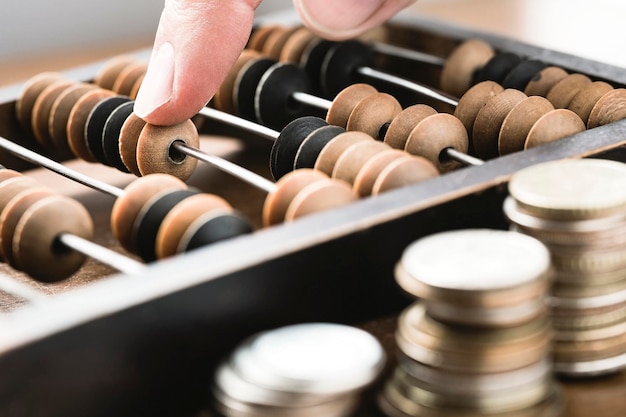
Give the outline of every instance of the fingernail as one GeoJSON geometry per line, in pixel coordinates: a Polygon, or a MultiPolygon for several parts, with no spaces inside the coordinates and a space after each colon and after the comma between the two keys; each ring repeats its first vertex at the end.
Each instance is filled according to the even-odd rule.
{"type": "Polygon", "coordinates": [[[295,5],[298,9],[304,22],[313,30],[331,35],[341,36],[343,32],[352,31],[374,14],[385,2],[382,0],[350,0],[336,1],[331,8],[326,2],[299,0],[294,0],[295,5]]]}
{"type": "Polygon", "coordinates": [[[173,94],[174,72],[174,50],[171,43],[166,42],[161,45],[156,53],[151,58],[147,71],[136,98],[134,108],[134,112],[138,117],[143,118],[150,114],[157,109],[170,100],[173,94]]]}

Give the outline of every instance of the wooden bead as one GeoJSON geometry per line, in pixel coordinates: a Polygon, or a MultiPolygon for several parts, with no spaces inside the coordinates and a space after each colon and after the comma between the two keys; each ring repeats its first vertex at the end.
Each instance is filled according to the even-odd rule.
{"type": "Polygon", "coordinates": [[[111,89],[118,94],[124,96],[131,96],[131,92],[137,80],[144,76],[147,70],[148,63],[144,62],[133,62],[125,67],[118,75],[111,89]]]}
{"type": "Polygon", "coordinates": [[[246,234],[251,233],[253,230],[249,221],[236,210],[231,209],[229,210],[214,210],[201,216],[188,227],[180,241],[177,251],[178,253],[186,252],[222,241],[246,234]]]}
{"type": "Polygon", "coordinates": [[[338,135],[327,144],[322,150],[318,156],[314,168],[324,173],[330,177],[332,174],[336,161],[347,148],[358,141],[373,141],[375,140],[364,132],[346,132],[338,135]]]}
{"type": "Polygon", "coordinates": [[[435,177],[439,175],[437,167],[425,158],[417,156],[408,155],[393,161],[381,171],[372,188],[372,195],[378,195],[384,192],[398,188],[418,183],[435,177]]]}
{"type": "Polygon", "coordinates": [[[67,133],[70,114],[75,104],[84,94],[99,87],[92,84],[82,83],[76,83],[62,92],[55,101],[50,112],[49,123],[49,130],[51,141],[54,148],[59,150],[64,154],[68,154],[72,153],[68,143],[68,138],[67,133]]]}
{"type": "Polygon", "coordinates": [[[260,82],[265,74],[271,67],[277,63],[274,59],[260,58],[251,60],[244,65],[238,73],[235,82],[233,93],[234,103],[237,110],[236,114],[247,120],[256,121],[256,109],[255,104],[256,90],[260,82]]]}
{"type": "Polygon", "coordinates": [[[381,133],[382,127],[390,123],[402,110],[400,103],[392,96],[386,93],[376,93],[361,100],[355,107],[349,117],[346,130],[353,131],[360,131],[366,133],[375,138],[382,140],[381,133]]]}
{"type": "Polygon", "coordinates": [[[16,116],[19,123],[30,133],[32,133],[31,126],[32,113],[35,102],[43,90],[51,84],[63,78],[62,74],[55,72],[45,72],[34,76],[27,81],[22,87],[15,105],[16,107],[16,116]]]}
{"type": "Polygon", "coordinates": [[[358,78],[358,70],[361,68],[372,68],[375,64],[375,58],[372,48],[357,40],[353,39],[334,44],[327,52],[324,57],[320,70],[320,84],[324,97],[334,97],[343,89],[355,83],[358,78]]]}
{"type": "Polygon", "coordinates": [[[68,120],[67,130],[68,144],[73,153],[79,158],[89,162],[97,162],[96,158],[91,154],[86,141],[85,130],[88,118],[93,108],[102,100],[115,95],[112,91],[101,89],[96,89],[87,92],[77,100],[70,113],[68,120]]]}
{"type": "Polygon", "coordinates": [[[260,57],[260,52],[246,48],[241,54],[227,75],[213,98],[212,103],[216,109],[232,114],[237,114],[237,110],[233,97],[236,80],[240,70],[249,62],[260,57]]]}
{"type": "Polygon", "coordinates": [[[261,48],[261,53],[275,60],[279,60],[282,50],[285,44],[289,38],[294,32],[297,28],[284,27],[280,27],[273,30],[267,37],[261,48]]]}
{"type": "Polygon", "coordinates": [[[129,94],[129,98],[133,100],[135,100],[137,96],[142,84],[145,77],[145,73],[140,76],[137,79],[131,89],[129,94]]]}
{"type": "Polygon", "coordinates": [[[478,113],[474,124],[472,136],[473,147],[478,157],[485,159],[493,158],[498,156],[498,138],[500,130],[505,118],[515,105],[527,97],[525,94],[520,91],[512,89],[507,89],[495,96],[488,101],[478,113]]]}
{"type": "Polygon", "coordinates": [[[137,164],[137,154],[136,152],[138,139],[142,131],[146,124],[144,120],[140,118],[133,113],[131,114],[122,125],[119,136],[119,153],[122,161],[128,170],[136,176],[140,176],[142,175],[137,164]]]}
{"type": "Polygon", "coordinates": [[[94,79],[94,83],[103,89],[112,90],[116,80],[122,71],[129,65],[136,63],[135,58],[125,55],[121,55],[109,60],[108,60],[98,73],[96,75],[94,79]]]}
{"type": "Polygon", "coordinates": [[[553,105],[545,98],[538,96],[533,96],[524,99],[517,104],[513,108],[506,117],[502,125],[498,139],[498,151],[500,155],[504,155],[514,152],[523,150],[528,134],[535,123],[540,117],[554,109],[553,105]]]}
{"type": "Polygon", "coordinates": [[[615,122],[626,118],[626,89],[618,88],[604,94],[597,102],[590,113],[587,125],[589,129],[615,122]]]}
{"type": "Polygon", "coordinates": [[[134,105],[134,101],[129,101],[120,105],[112,111],[105,124],[102,135],[102,147],[105,164],[114,167],[123,172],[130,172],[124,163],[121,158],[119,138],[120,140],[122,126],[133,112],[134,105]]]}
{"type": "MultiPolygon", "coordinates": [[[[17,177],[21,177],[22,175],[20,172],[9,169],[3,168],[4,169],[0,169],[0,186],[5,181],[11,178],[17,177]]],[[[1,206],[0,206],[0,212],[1,210],[1,206]]]]}
{"type": "Polygon", "coordinates": [[[289,36],[283,47],[278,60],[282,62],[288,62],[296,64],[300,63],[302,55],[307,45],[315,39],[316,39],[316,35],[312,33],[309,29],[303,27],[298,29],[289,36]]]}
{"type": "Polygon", "coordinates": [[[522,61],[509,72],[501,83],[502,86],[506,89],[513,89],[521,91],[525,90],[529,82],[540,72],[547,67],[547,64],[539,60],[527,59],[522,61]]]}
{"type": "Polygon", "coordinates": [[[556,109],[542,116],[533,126],[528,135],[524,148],[527,149],[554,141],[581,132],[585,130],[585,126],[580,117],[570,110],[564,109],[556,109]]]}
{"type": "Polygon", "coordinates": [[[326,120],[329,124],[346,128],[351,113],[358,103],[366,97],[377,93],[378,91],[370,85],[361,83],[356,83],[342,90],[334,99],[327,113],[326,120]]]}
{"type": "Polygon", "coordinates": [[[582,89],[592,82],[590,78],[585,75],[576,73],[569,75],[561,80],[551,88],[546,97],[553,105],[557,109],[561,108],[562,109],[568,108],[569,105],[574,96],[582,89]]]}
{"type": "Polygon", "coordinates": [[[346,182],[330,179],[325,179],[312,183],[300,190],[289,206],[285,215],[285,222],[289,222],[307,215],[347,205],[357,200],[358,196],[353,192],[350,186],[346,182]]]}
{"type": "MultiPolygon", "coordinates": [[[[0,250],[5,261],[14,267],[18,268],[13,251],[13,239],[17,225],[24,214],[34,203],[46,197],[54,195],[52,190],[32,184],[20,187],[14,186],[12,190],[8,190],[11,196],[5,199],[0,219],[0,250]]],[[[48,221],[56,221],[53,218],[48,221]]]]}
{"type": "Polygon", "coordinates": [[[138,214],[146,202],[155,195],[165,190],[176,189],[186,189],[187,185],[177,178],[164,174],[153,174],[137,179],[126,187],[123,195],[116,200],[113,206],[111,214],[111,227],[113,234],[123,247],[129,251],[135,253],[136,243],[132,238],[132,229],[138,214]]]}
{"type": "Polygon", "coordinates": [[[212,194],[202,193],[190,197],[177,204],[167,215],[163,220],[157,234],[155,246],[157,258],[161,259],[175,255],[181,239],[184,233],[195,220],[202,215],[208,212],[216,210],[226,210],[230,209],[230,205],[222,198],[212,194]]]}
{"type": "Polygon", "coordinates": [[[485,42],[477,39],[470,39],[459,46],[448,57],[442,71],[440,81],[440,86],[443,91],[454,96],[460,97],[471,87],[473,78],[476,71],[480,69],[493,57],[495,53],[492,47],[485,42]]]}
{"type": "Polygon", "coordinates": [[[586,125],[593,108],[600,98],[609,92],[613,90],[613,87],[608,83],[601,81],[595,81],[582,88],[573,98],[567,107],[576,113],[583,121],[586,125]]]}
{"type": "Polygon", "coordinates": [[[60,247],[57,239],[63,232],[91,240],[93,236],[93,223],[88,211],[79,203],[66,197],[55,195],[43,199],[32,205],[22,216],[15,229],[15,234],[13,238],[13,251],[18,268],[29,274],[32,278],[45,282],[54,282],[67,278],[81,267],[85,259],[84,255],[75,251],[60,247]]]}
{"type": "Polygon", "coordinates": [[[406,143],[405,150],[409,154],[421,156],[428,160],[438,168],[440,172],[447,172],[459,167],[459,163],[441,156],[445,148],[451,148],[464,153],[468,153],[469,143],[468,136],[464,126],[456,117],[445,113],[439,113],[426,118],[416,125],[412,131],[406,143]]]}
{"type": "Polygon", "coordinates": [[[103,137],[105,126],[111,114],[120,106],[129,102],[129,98],[121,96],[112,96],[104,99],[97,103],[91,111],[87,119],[85,130],[85,141],[89,151],[97,161],[103,164],[110,165],[105,155],[103,137]]]}
{"type": "Polygon", "coordinates": [[[199,148],[199,138],[197,130],[195,126],[191,120],[187,120],[174,126],[158,126],[147,124],[142,130],[137,143],[137,165],[142,175],[146,175],[156,173],[166,173],[176,177],[184,181],[190,177],[194,170],[197,164],[197,159],[185,156],[172,149],[172,144],[177,141],[182,142],[192,147],[199,148]]]}
{"type": "MultiPolygon", "coordinates": [[[[327,97],[322,87],[322,68],[329,51],[336,43],[331,41],[320,38],[316,38],[306,46],[301,56],[300,66],[305,70],[310,80],[312,86],[318,86],[314,93],[327,97]]],[[[329,97],[335,96],[339,92],[336,92],[329,97]]]]}
{"type": "Polygon", "coordinates": [[[345,129],[335,126],[328,125],[319,128],[310,133],[302,142],[294,158],[294,169],[307,168],[314,168],[318,156],[324,147],[335,137],[340,134],[345,133],[345,129]]]}
{"type": "Polygon", "coordinates": [[[284,27],[280,25],[265,25],[255,29],[251,34],[247,44],[247,48],[252,50],[261,51],[265,42],[274,30],[279,30],[284,27]]]}
{"type": "Polygon", "coordinates": [[[31,122],[31,128],[38,143],[45,149],[49,150],[53,149],[49,128],[50,112],[55,101],[62,92],[74,84],[72,81],[61,79],[51,84],[43,90],[37,98],[33,106],[31,122]]]}
{"type": "Polygon", "coordinates": [[[343,180],[352,186],[358,173],[366,162],[372,157],[378,153],[390,149],[390,147],[382,142],[376,141],[362,141],[354,144],[347,148],[338,158],[333,169],[331,177],[336,179],[343,180]]]}
{"type": "Polygon", "coordinates": [[[393,161],[397,159],[409,156],[406,152],[396,149],[388,149],[374,155],[365,162],[355,178],[353,185],[353,189],[359,196],[363,197],[371,195],[373,186],[376,180],[382,171],[388,165],[393,161]]]}
{"type": "Polygon", "coordinates": [[[265,199],[262,216],[264,226],[270,226],[284,222],[286,213],[294,197],[306,186],[314,182],[326,179],[329,177],[318,170],[306,169],[300,169],[291,172],[282,177],[276,183],[276,187],[265,199]]]}
{"type": "Polygon", "coordinates": [[[438,112],[433,108],[424,104],[418,104],[407,107],[403,110],[391,121],[384,138],[384,142],[391,147],[397,149],[404,149],[408,138],[411,132],[417,124],[427,117],[435,114],[438,112]]]}
{"type": "Polygon", "coordinates": [[[553,66],[549,66],[536,74],[529,82],[523,92],[529,96],[540,96],[545,97],[550,89],[557,83],[568,75],[568,72],[559,67],[553,66]]]}
{"type": "Polygon", "coordinates": [[[466,129],[470,138],[473,132],[474,123],[479,112],[490,99],[505,90],[497,83],[490,81],[484,81],[470,88],[460,99],[453,115],[456,117],[462,122],[466,129]]]}

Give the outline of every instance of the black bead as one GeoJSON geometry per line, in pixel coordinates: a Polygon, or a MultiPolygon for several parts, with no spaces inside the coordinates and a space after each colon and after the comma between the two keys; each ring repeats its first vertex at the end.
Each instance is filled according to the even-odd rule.
{"type": "Polygon", "coordinates": [[[157,260],[155,246],[159,228],[167,214],[179,203],[190,196],[200,193],[193,189],[177,189],[162,195],[158,199],[142,209],[135,221],[133,229],[134,239],[137,249],[137,253],[145,262],[151,262],[157,260]]]}
{"type": "Polygon", "coordinates": [[[296,102],[293,98],[294,92],[310,92],[310,86],[309,80],[305,72],[299,67],[295,65],[286,63],[276,63],[267,70],[261,79],[256,90],[255,102],[255,112],[257,121],[262,124],[276,130],[280,130],[290,122],[299,117],[303,116],[305,106],[296,102]]]}
{"type": "Polygon", "coordinates": [[[502,86],[505,88],[510,88],[522,91],[524,90],[532,78],[538,73],[547,67],[547,64],[538,60],[524,60],[510,71],[502,82],[502,86]]]}
{"type": "Polygon", "coordinates": [[[297,119],[288,124],[281,132],[272,147],[270,158],[270,169],[274,180],[278,180],[293,169],[296,154],[301,144],[309,134],[320,127],[329,125],[322,119],[311,116],[306,116],[297,119]]]}
{"type": "Polygon", "coordinates": [[[339,43],[332,47],[325,56],[323,64],[321,68],[321,82],[323,93],[329,97],[334,97],[342,90],[350,85],[354,84],[358,79],[358,68],[371,67],[374,65],[374,55],[371,49],[366,45],[361,42],[354,40],[339,43]]]}
{"type": "Polygon", "coordinates": [[[241,215],[235,211],[230,213],[221,214],[214,217],[210,217],[199,226],[183,247],[179,248],[180,251],[186,252],[212,244],[217,242],[246,234],[251,233],[253,229],[249,221],[241,215]]]}
{"type": "Polygon", "coordinates": [[[103,137],[104,127],[108,118],[115,109],[122,104],[131,100],[127,97],[123,96],[116,96],[106,98],[97,103],[88,116],[85,128],[85,138],[87,146],[92,155],[101,163],[106,164],[103,147],[103,137]]]}
{"type": "Polygon", "coordinates": [[[276,61],[268,58],[253,61],[242,69],[238,77],[235,87],[236,106],[240,117],[252,121],[256,121],[255,106],[255,93],[260,81],[264,74],[276,61]]]}
{"type": "Polygon", "coordinates": [[[310,81],[313,90],[318,96],[323,94],[321,87],[321,78],[323,62],[328,52],[336,43],[331,41],[325,40],[320,38],[308,44],[303,53],[301,58],[300,65],[305,71],[310,81]]]}
{"type": "Polygon", "coordinates": [[[294,169],[307,168],[314,168],[318,156],[327,143],[338,135],[345,132],[344,128],[337,126],[327,125],[315,130],[306,137],[300,146],[296,154],[294,162],[294,169]]]}
{"type": "Polygon", "coordinates": [[[122,161],[119,149],[119,139],[121,130],[124,123],[133,111],[134,101],[129,101],[117,107],[110,115],[105,124],[102,139],[102,145],[105,164],[114,167],[123,172],[130,172],[122,161]]]}
{"type": "Polygon", "coordinates": [[[521,57],[515,54],[507,52],[494,55],[480,71],[478,71],[474,80],[473,85],[485,81],[492,81],[501,84],[509,72],[515,67],[521,63],[522,59],[521,57]]]}

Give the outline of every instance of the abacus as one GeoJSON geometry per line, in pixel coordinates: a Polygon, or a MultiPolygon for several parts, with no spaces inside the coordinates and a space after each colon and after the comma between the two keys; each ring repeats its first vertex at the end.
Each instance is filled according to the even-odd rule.
{"type": "MultiPolygon", "coordinates": [[[[200,163],[189,183],[203,191],[222,196],[251,220],[254,230],[118,274],[94,264],[87,264],[77,273],[85,280],[102,275],[96,282],[48,298],[21,292],[33,305],[20,308],[3,321],[0,345],[0,413],[8,415],[194,415],[207,399],[209,382],[216,364],[243,338],[262,329],[306,321],[330,321],[358,325],[377,335],[391,351],[391,335],[397,313],[410,302],[393,280],[393,269],[404,248],[415,239],[440,231],[467,228],[508,228],[502,209],[507,179],[518,170],[544,161],[591,156],[624,161],[625,123],[617,121],[519,152],[481,160],[454,171],[368,197],[286,223],[260,228],[265,192],[252,191],[238,179],[200,163]]],[[[386,43],[445,58],[465,39],[479,37],[498,50],[531,57],[619,88],[626,83],[625,70],[487,35],[400,16],[383,28],[386,43]]],[[[236,137],[243,146],[230,157],[267,176],[272,143],[226,117],[220,120],[201,117],[197,124],[201,133],[236,137]]],[[[419,82],[436,87],[441,67],[382,54],[376,56],[375,68],[411,79],[419,72],[419,82]]],[[[0,90],[0,136],[33,147],[17,122],[14,109],[21,85],[0,90]]],[[[83,197],[96,220],[96,237],[102,244],[122,250],[107,231],[112,198],[83,197]]],[[[440,108],[442,104],[381,82],[375,86],[406,103],[426,102],[440,108]]],[[[91,82],[105,63],[99,63],[68,73],[68,78],[91,82]]],[[[3,166],[26,172],[33,167],[3,152],[3,166]]],[[[360,416],[380,416],[372,400],[365,400],[360,416]]],[[[624,383],[624,375],[603,382],[608,388],[624,383]]],[[[565,391],[582,393],[580,385],[565,385],[565,391]]],[[[120,188],[132,181],[126,177],[115,177],[120,188]]],[[[571,417],[579,415],[573,407],[567,411],[571,417]]]]}

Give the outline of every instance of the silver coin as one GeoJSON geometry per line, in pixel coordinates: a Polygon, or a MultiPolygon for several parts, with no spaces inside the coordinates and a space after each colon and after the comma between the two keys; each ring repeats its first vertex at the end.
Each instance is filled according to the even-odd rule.
{"type": "Polygon", "coordinates": [[[598,376],[617,372],[623,369],[626,369],[626,352],[612,357],[590,361],[566,362],[555,361],[554,366],[555,372],[562,375],[573,377],[585,377],[598,376]]]}

